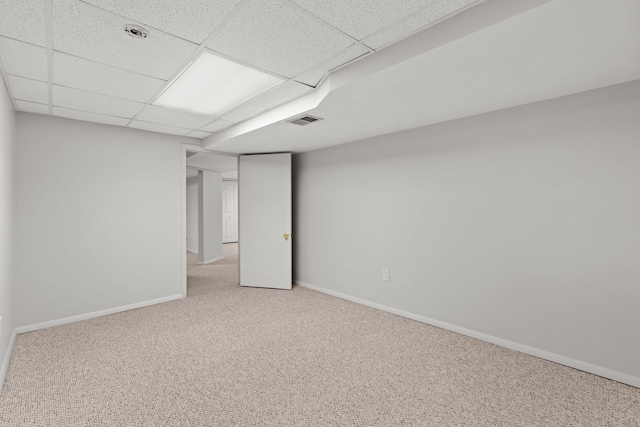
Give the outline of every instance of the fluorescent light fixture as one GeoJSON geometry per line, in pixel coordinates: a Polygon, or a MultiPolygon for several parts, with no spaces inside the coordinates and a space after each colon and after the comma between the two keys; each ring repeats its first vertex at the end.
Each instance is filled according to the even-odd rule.
{"type": "Polygon", "coordinates": [[[283,82],[281,79],[214,55],[204,51],[201,56],[190,64],[169,86],[154,103],[155,105],[188,111],[209,116],[217,116],[237,106],[259,94],[283,82]]]}

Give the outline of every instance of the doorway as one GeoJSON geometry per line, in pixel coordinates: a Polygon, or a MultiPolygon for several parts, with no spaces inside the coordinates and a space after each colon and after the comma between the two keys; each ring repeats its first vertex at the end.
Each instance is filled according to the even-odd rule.
{"type": "Polygon", "coordinates": [[[231,244],[238,242],[237,197],[237,156],[232,154],[213,153],[198,146],[182,144],[182,206],[181,210],[182,224],[181,242],[182,288],[182,296],[187,297],[187,261],[193,262],[195,256],[198,264],[203,266],[221,262],[225,258],[224,242],[231,244]]]}

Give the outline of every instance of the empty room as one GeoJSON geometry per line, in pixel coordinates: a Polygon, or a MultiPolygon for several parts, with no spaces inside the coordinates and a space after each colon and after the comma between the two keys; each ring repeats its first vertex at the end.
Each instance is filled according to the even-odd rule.
{"type": "Polygon", "coordinates": [[[636,0],[323,0],[0,0],[0,426],[640,426],[640,3],[636,0]]]}

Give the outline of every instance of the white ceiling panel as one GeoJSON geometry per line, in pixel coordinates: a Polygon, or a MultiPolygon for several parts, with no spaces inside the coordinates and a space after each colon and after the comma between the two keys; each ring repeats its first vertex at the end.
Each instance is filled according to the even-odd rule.
{"type": "Polygon", "coordinates": [[[207,47],[229,56],[287,77],[293,77],[308,68],[330,57],[351,44],[352,40],[344,34],[327,25],[321,23],[289,3],[276,0],[267,2],[260,0],[253,0],[244,6],[240,12],[226,25],[207,47]]]}
{"type": "Polygon", "coordinates": [[[315,87],[321,81],[325,74],[329,73],[330,71],[356,59],[368,53],[368,49],[358,44],[353,44],[353,45],[343,50],[334,56],[323,62],[309,69],[295,77],[295,80],[315,87]]]}
{"type": "Polygon", "coordinates": [[[42,114],[49,114],[49,106],[45,104],[35,103],[26,101],[16,100],[16,104],[19,110],[24,112],[42,114]]]}
{"type": "Polygon", "coordinates": [[[394,42],[398,41],[431,24],[474,3],[479,3],[485,0],[440,0],[434,2],[428,7],[416,14],[412,15],[407,19],[397,24],[375,34],[363,40],[363,43],[374,49],[378,49],[394,42]]]}
{"type": "Polygon", "coordinates": [[[195,129],[208,123],[211,122],[212,118],[185,112],[152,105],[148,105],[137,118],[139,120],[183,128],[195,129]]]}
{"type": "Polygon", "coordinates": [[[203,139],[211,135],[211,133],[199,131],[193,131],[186,136],[188,136],[196,138],[203,139]]]}
{"type": "Polygon", "coordinates": [[[255,116],[269,108],[249,103],[244,103],[239,106],[220,116],[221,119],[227,121],[236,123],[250,118],[255,116]]]}
{"type": "Polygon", "coordinates": [[[161,32],[149,29],[150,33],[146,39],[137,39],[129,36],[124,30],[125,25],[135,23],[128,19],[118,16],[82,2],[71,0],[53,0],[54,50],[60,51],[102,63],[167,80],[184,66],[189,56],[197,49],[197,45],[161,32]]]}
{"type": "Polygon", "coordinates": [[[203,42],[215,27],[220,24],[223,20],[239,2],[239,0],[165,0],[143,1],[119,0],[82,0],[86,2],[128,18],[133,19],[141,23],[164,31],[199,44],[203,42]]]}
{"type": "Polygon", "coordinates": [[[45,48],[3,37],[0,37],[0,53],[7,73],[43,81],[48,81],[47,51],[45,48]]]}
{"type": "Polygon", "coordinates": [[[77,120],[120,126],[124,126],[128,123],[129,119],[104,115],[58,107],[53,107],[53,115],[77,120]]]}
{"type": "Polygon", "coordinates": [[[270,90],[254,98],[249,101],[253,104],[265,107],[270,108],[280,105],[297,98],[314,89],[303,84],[292,81],[288,81],[288,82],[281,84],[270,90]]]}
{"type": "Polygon", "coordinates": [[[191,132],[191,130],[177,127],[169,126],[158,124],[134,120],[129,126],[133,128],[166,134],[170,134],[184,136],[191,132]]]}
{"type": "Polygon", "coordinates": [[[128,118],[132,118],[140,111],[144,104],[140,103],[87,92],[61,86],[53,85],[53,105],[68,108],[112,116],[128,118]]]}
{"type": "Polygon", "coordinates": [[[433,2],[435,0],[413,0],[391,1],[369,0],[325,0],[321,1],[313,0],[290,0],[358,40],[362,39],[386,26],[391,24],[398,20],[411,15],[433,2]]]}
{"type": "Polygon", "coordinates": [[[42,46],[46,46],[46,33],[44,7],[44,0],[0,0],[0,35],[2,35],[42,46]],[[28,23],[27,27],[24,23],[28,23]]]}
{"type": "Polygon", "coordinates": [[[152,77],[142,75],[58,52],[54,52],[53,66],[53,82],[56,84],[135,101],[146,102],[159,92],[166,81],[152,77]]]}
{"type": "Polygon", "coordinates": [[[208,125],[203,127],[199,130],[213,133],[226,128],[232,125],[234,123],[222,120],[216,120],[216,121],[208,125]]]}
{"type": "Polygon", "coordinates": [[[48,83],[15,76],[8,76],[8,83],[16,100],[22,100],[45,104],[49,104],[48,87],[48,83]]]}

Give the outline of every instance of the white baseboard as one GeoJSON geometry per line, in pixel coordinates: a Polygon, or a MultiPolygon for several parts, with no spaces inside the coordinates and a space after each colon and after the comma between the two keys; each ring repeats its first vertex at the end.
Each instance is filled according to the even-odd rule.
{"type": "Polygon", "coordinates": [[[636,387],[640,388],[640,378],[578,360],[496,337],[412,313],[366,300],[299,281],[293,281],[296,285],[357,303],[434,326],[497,345],[553,362],[636,387]]]}
{"type": "Polygon", "coordinates": [[[199,252],[197,250],[193,250],[188,248],[185,250],[188,250],[186,251],[194,254],[198,254],[199,252]]]}
{"type": "Polygon", "coordinates": [[[2,365],[0,368],[0,391],[3,389],[4,382],[11,358],[12,353],[17,334],[16,330],[14,329],[6,352],[3,360],[2,365]]]}
{"type": "Polygon", "coordinates": [[[200,265],[205,265],[213,263],[218,261],[224,259],[224,257],[219,257],[214,259],[202,262],[198,261],[197,264],[200,265]]]}
{"type": "Polygon", "coordinates": [[[136,303],[83,314],[64,318],[40,323],[18,327],[14,330],[18,334],[25,333],[48,328],[98,317],[122,312],[153,305],[180,299],[183,298],[182,294],[179,294],[170,296],[136,303]]]}

